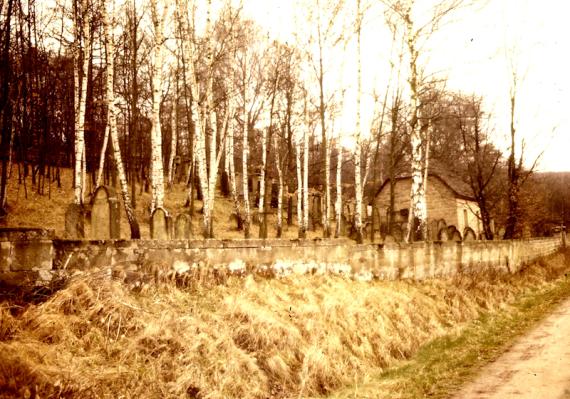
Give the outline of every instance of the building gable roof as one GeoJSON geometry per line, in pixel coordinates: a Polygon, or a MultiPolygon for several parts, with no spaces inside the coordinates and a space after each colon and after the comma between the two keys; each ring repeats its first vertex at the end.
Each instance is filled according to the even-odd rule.
{"type": "MultiPolygon", "coordinates": [[[[459,178],[450,173],[435,167],[434,170],[428,172],[428,178],[435,178],[442,182],[442,184],[451,190],[457,198],[459,198],[470,201],[476,201],[469,185],[464,182],[459,178]]],[[[389,183],[391,179],[386,179],[377,191],[376,198],[389,183]]],[[[411,174],[401,175],[395,177],[396,181],[411,179],[411,174]]]]}

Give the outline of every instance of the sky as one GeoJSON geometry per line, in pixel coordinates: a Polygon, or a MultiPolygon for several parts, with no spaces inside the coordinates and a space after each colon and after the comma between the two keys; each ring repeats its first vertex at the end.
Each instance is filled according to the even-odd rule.
{"type": "MultiPolygon", "coordinates": [[[[483,97],[485,110],[490,114],[493,140],[506,153],[510,119],[510,65],[514,65],[518,76],[516,122],[517,134],[525,143],[525,155],[527,167],[541,154],[538,171],[570,171],[570,112],[568,108],[570,95],[570,58],[567,54],[570,35],[570,24],[566,23],[570,4],[563,0],[479,0],[473,5],[456,13],[427,43],[422,61],[427,72],[447,78],[447,88],[467,94],[473,93],[483,97]]],[[[372,113],[372,90],[381,95],[387,83],[391,45],[390,37],[380,14],[372,9],[365,18],[362,36],[363,90],[363,127],[367,126],[372,113]]],[[[256,21],[276,39],[295,43],[306,35],[309,25],[302,11],[307,5],[301,0],[243,0],[245,14],[256,21]]],[[[346,48],[331,54],[329,86],[339,85],[346,89],[344,115],[338,126],[339,130],[350,130],[354,125],[356,64],[354,43],[349,43],[346,48]]],[[[421,0],[422,7],[432,0],[421,0]]],[[[517,152],[522,144],[519,140],[517,152]]]]}

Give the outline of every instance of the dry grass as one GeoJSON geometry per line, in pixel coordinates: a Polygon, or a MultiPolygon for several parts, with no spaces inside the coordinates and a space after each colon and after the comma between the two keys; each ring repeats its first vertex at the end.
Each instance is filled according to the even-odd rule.
{"type": "Polygon", "coordinates": [[[222,285],[195,284],[191,287],[157,286],[142,292],[131,292],[119,283],[97,274],[74,281],[42,303],[30,304],[24,309],[14,306],[15,301],[5,301],[0,307],[0,391],[6,397],[34,397],[217,398],[250,398],[323,396],[347,386],[360,385],[402,359],[408,358],[427,342],[450,332],[457,332],[483,312],[508,308],[514,299],[538,287],[548,287],[569,268],[565,254],[558,254],[543,262],[532,265],[519,274],[464,277],[448,281],[359,283],[336,277],[317,276],[278,280],[232,278],[222,285]]]}
{"type": "MultiPolygon", "coordinates": [[[[61,169],[61,179],[62,187],[58,189],[56,181],[45,185],[45,195],[37,194],[37,187],[33,185],[30,176],[19,184],[16,165],[13,170],[8,189],[8,196],[9,214],[4,220],[0,220],[0,226],[17,227],[38,227],[54,229],[57,237],[65,237],[65,212],[68,205],[73,202],[72,173],[71,169],[61,169]]],[[[236,229],[235,223],[229,221],[233,210],[233,202],[218,194],[215,204],[214,221],[214,231],[215,237],[224,239],[243,238],[243,232],[236,229]]],[[[173,215],[180,213],[187,213],[190,209],[184,207],[187,196],[187,190],[185,184],[176,184],[172,189],[166,190],[165,201],[165,208],[173,215]]],[[[150,238],[149,218],[150,193],[141,192],[137,184],[136,213],[141,229],[142,238],[150,238]]],[[[192,217],[193,233],[196,237],[201,237],[201,227],[202,215],[199,211],[202,207],[201,201],[195,201],[195,213],[192,217]]],[[[283,238],[297,238],[298,231],[295,219],[294,226],[287,226],[285,221],[286,213],[284,216],[283,238]]],[[[123,207],[121,207],[121,238],[130,238],[130,230],[123,207]]],[[[269,236],[275,237],[276,214],[268,216],[269,236]]],[[[307,232],[307,238],[322,237],[322,229],[307,232]]],[[[255,223],[251,228],[251,238],[257,238],[259,233],[259,226],[255,223]]],[[[90,227],[86,226],[87,233],[90,227]]]]}

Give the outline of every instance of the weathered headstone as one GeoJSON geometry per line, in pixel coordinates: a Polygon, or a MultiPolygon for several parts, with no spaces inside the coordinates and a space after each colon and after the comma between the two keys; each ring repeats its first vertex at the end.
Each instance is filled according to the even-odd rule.
{"type": "Polygon", "coordinates": [[[267,212],[259,212],[260,227],[259,230],[259,238],[263,239],[267,239],[267,212]]]}
{"type": "Polygon", "coordinates": [[[167,212],[164,208],[156,208],[153,212],[151,216],[150,231],[151,235],[151,239],[155,239],[166,240],[170,239],[170,218],[167,212]]]}
{"type": "Polygon", "coordinates": [[[476,232],[475,234],[474,230],[469,227],[466,227],[464,231],[463,237],[463,241],[472,241],[477,239],[476,232]]]}
{"type": "Polygon", "coordinates": [[[292,226],[293,224],[293,217],[294,209],[293,211],[294,206],[293,202],[293,198],[290,194],[290,196],[288,196],[287,205],[287,224],[288,226],[292,226]]]}
{"type": "Polygon", "coordinates": [[[85,239],[84,220],[84,210],[83,206],[76,204],[72,203],[67,207],[65,215],[65,228],[66,236],[71,239],[85,239]]]}
{"type": "Polygon", "coordinates": [[[459,232],[455,226],[451,225],[447,227],[449,240],[454,241],[462,241],[461,233],[459,232]]]}
{"type": "Polygon", "coordinates": [[[230,186],[228,173],[224,170],[222,173],[220,181],[220,189],[221,193],[224,197],[228,197],[230,193],[230,186]]]}
{"type": "Polygon", "coordinates": [[[495,236],[496,239],[501,240],[502,240],[505,234],[505,229],[506,228],[502,227],[498,229],[498,233],[495,236]]]}
{"type": "Polygon", "coordinates": [[[115,191],[112,187],[106,186],[101,186],[96,189],[92,202],[91,213],[92,239],[116,239],[120,238],[120,219],[119,202],[115,191]]]}
{"type": "Polygon", "coordinates": [[[191,217],[187,214],[184,213],[177,215],[175,222],[175,239],[183,239],[185,240],[190,239],[192,227],[191,222],[191,217]]]}
{"type": "Polygon", "coordinates": [[[438,232],[443,229],[447,229],[447,225],[444,219],[439,219],[437,222],[437,229],[436,231],[438,232]]]}
{"type": "Polygon", "coordinates": [[[391,244],[396,242],[395,238],[391,235],[390,236],[389,234],[384,237],[384,244],[391,244]]]}
{"type": "Polygon", "coordinates": [[[532,235],[531,230],[529,226],[525,224],[522,229],[522,237],[523,239],[527,239],[531,238],[532,235]]]}
{"type": "Polygon", "coordinates": [[[236,173],[235,175],[235,179],[236,189],[238,196],[241,195],[243,196],[243,178],[241,174],[240,173],[236,173]]]}
{"type": "Polygon", "coordinates": [[[396,242],[402,242],[404,238],[404,232],[400,226],[398,225],[394,225],[392,229],[392,235],[396,242]]]}
{"type": "Polygon", "coordinates": [[[272,182],[271,187],[270,205],[272,208],[276,208],[278,207],[279,187],[277,183],[273,183],[272,182]]]}
{"type": "Polygon", "coordinates": [[[432,220],[428,225],[428,236],[430,241],[434,241],[439,239],[438,236],[439,231],[438,226],[438,221],[436,220],[432,220]]]}

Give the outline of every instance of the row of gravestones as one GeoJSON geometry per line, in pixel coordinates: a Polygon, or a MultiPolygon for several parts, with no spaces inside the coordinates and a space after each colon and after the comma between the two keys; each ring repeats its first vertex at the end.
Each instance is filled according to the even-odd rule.
{"type": "MultiPolygon", "coordinates": [[[[119,201],[116,192],[112,187],[100,186],[94,193],[90,208],[91,239],[120,239],[120,212],[119,201]]],[[[164,208],[157,208],[151,213],[150,224],[151,239],[191,239],[191,220],[189,214],[180,213],[173,219],[164,208]]],[[[65,229],[67,237],[73,239],[86,239],[85,226],[86,211],[82,205],[72,204],[67,207],[65,218],[65,229]]]]}
{"type": "MultiPolygon", "coordinates": [[[[453,225],[447,226],[446,222],[442,219],[438,220],[435,220],[430,223],[428,227],[428,239],[431,241],[457,241],[455,242],[477,240],[477,236],[475,232],[472,228],[468,227],[464,229],[463,234],[453,225]]],[[[392,234],[387,234],[387,226],[383,226],[382,230],[388,238],[388,241],[393,241],[400,242],[404,240],[405,225],[394,225],[392,228],[392,234]]]]}

